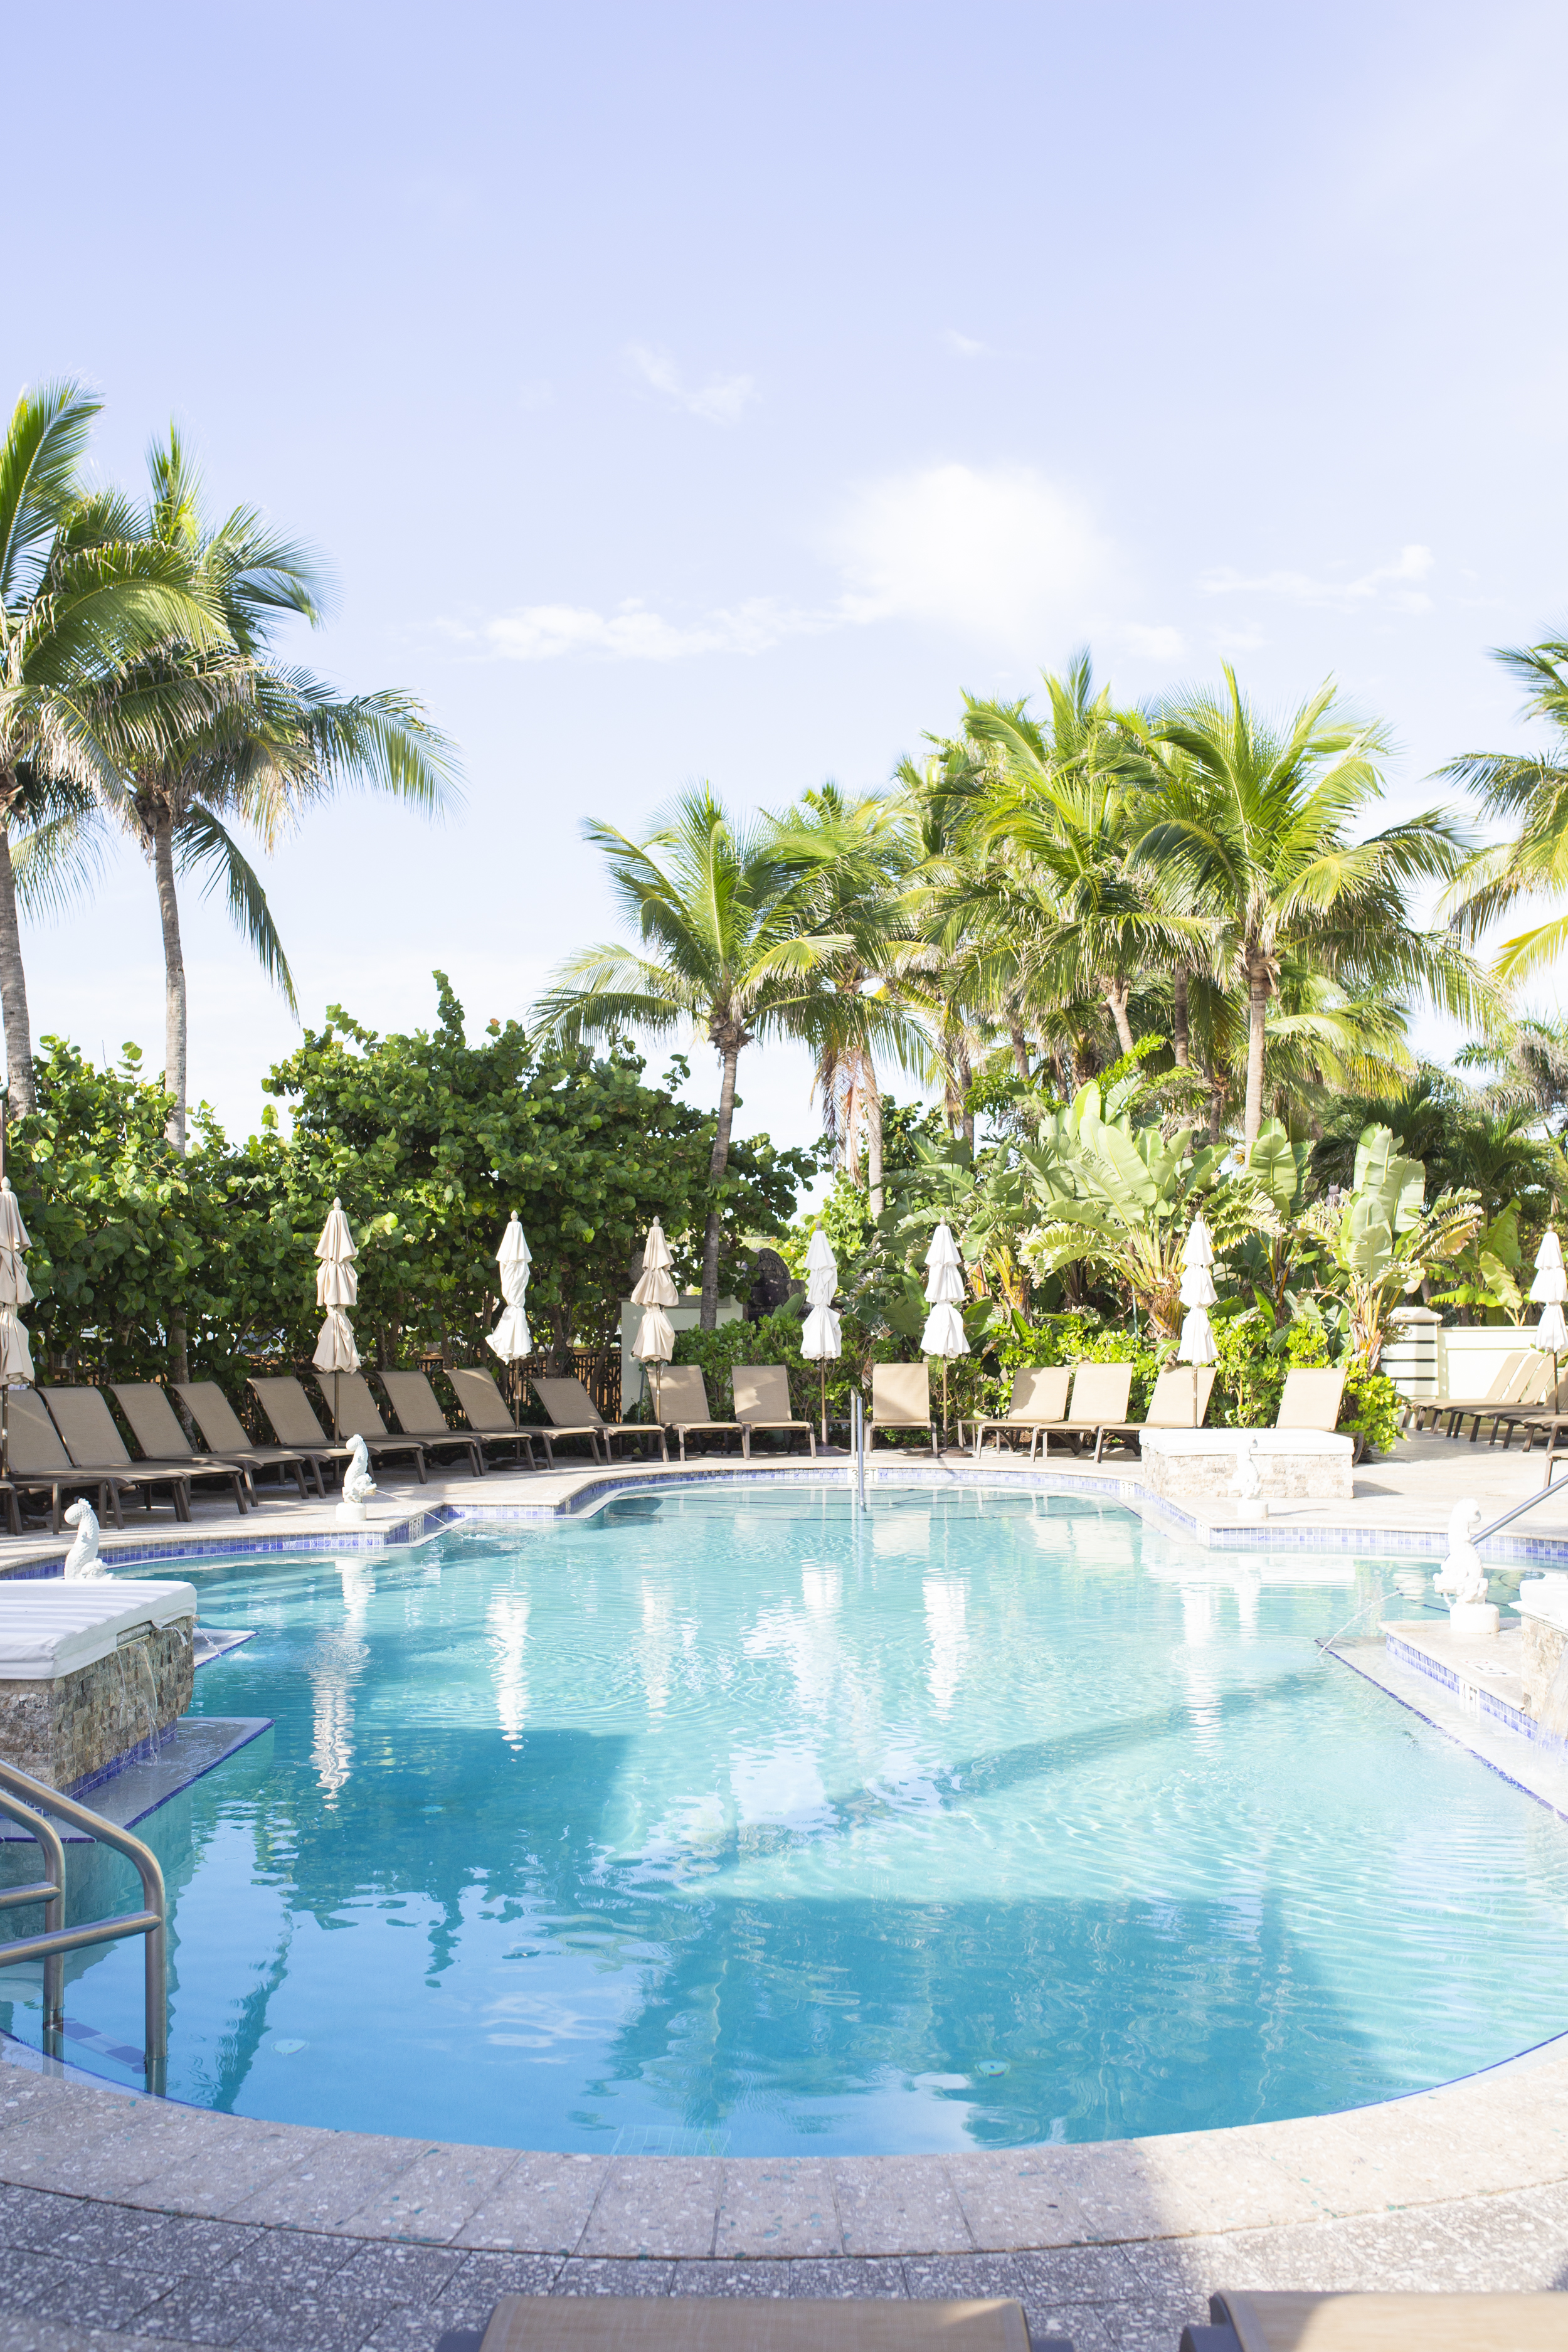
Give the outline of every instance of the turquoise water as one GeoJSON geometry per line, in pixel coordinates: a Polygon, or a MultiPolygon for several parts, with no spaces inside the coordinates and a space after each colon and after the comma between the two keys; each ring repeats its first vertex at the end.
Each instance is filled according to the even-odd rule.
{"type": "MultiPolygon", "coordinates": [[[[459,1532],[396,1557],[281,1557],[197,1570],[204,1623],[258,1629],[254,1642],[197,1675],[198,1712],[275,1717],[277,1728],[149,1819],[174,1897],[170,2090],[226,2110],[314,2124],[565,2150],[903,2152],[1163,2132],[1339,2108],[1452,2077],[1568,2028],[1568,1835],[1554,1817],[1313,1645],[1381,1591],[1388,1566],[1210,1555],[1079,1498],[885,1489],[858,1520],[846,1491],[799,1486],[628,1497],[571,1525],[459,1532]]],[[[72,1961],[67,2012],[115,2040],[140,2042],[139,1946],[72,1961]]],[[[37,2042],[31,1998],[0,2003],[0,2024],[37,2042]]],[[[132,1896],[101,1857],[94,1893],[132,1896]]]]}

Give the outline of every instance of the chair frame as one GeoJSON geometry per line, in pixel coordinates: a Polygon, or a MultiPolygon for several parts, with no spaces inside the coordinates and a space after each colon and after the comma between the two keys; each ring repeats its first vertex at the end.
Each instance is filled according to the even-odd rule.
{"type": "Polygon", "coordinates": [[[427,1454],[446,1444],[466,1453],[474,1477],[485,1475],[489,1467],[480,1441],[471,1433],[454,1431],[449,1427],[427,1376],[421,1371],[380,1371],[378,1375],[399,1430],[388,1433],[389,1436],[401,1433],[424,1446],[427,1454]],[[403,1381],[422,1383],[439,1427],[411,1429],[390,1382],[403,1381]]]}
{"type": "Polygon", "coordinates": [[[936,1423],[930,1408],[930,1381],[929,1366],[921,1364],[873,1365],[871,1412],[865,1423],[867,1453],[873,1451],[875,1435],[879,1429],[889,1432],[925,1429],[933,1458],[941,1461],[941,1445],[936,1423]],[[900,1411],[892,1412],[879,1411],[878,1403],[878,1375],[891,1372],[917,1372],[923,1373],[926,1381],[927,1411],[923,1420],[917,1415],[900,1411]]]}
{"type": "MultiPolygon", "coordinates": [[[[815,1459],[817,1451],[816,1427],[812,1422],[793,1416],[782,1419],[743,1413],[737,1402],[736,1416],[742,1429],[742,1450],[744,1458],[750,1459],[752,1437],[758,1433],[802,1431],[806,1434],[810,1456],[815,1459]]],[[[784,1381],[786,1402],[788,1399],[788,1368],[784,1366],[745,1366],[736,1365],[731,1372],[731,1385],[743,1377],[765,1373],[775,1374],[784,1381]]]]}

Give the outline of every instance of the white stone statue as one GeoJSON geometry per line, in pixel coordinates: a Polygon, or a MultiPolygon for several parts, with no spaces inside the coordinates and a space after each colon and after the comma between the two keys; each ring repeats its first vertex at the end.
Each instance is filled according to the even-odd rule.
{"type": "Polygon", "coordinates": [[[1236,1478],[1230,1495],[1237,1507],[1237,1517],[1247,1522],[1260,1522],[1268,1518],[1268,1506],[1261,1492],[1261,1471],[1257,1454],[1255,1433],[1247,1432],[1242,1434],[1237,1445],[1236,1478]]]}
{"type": "Polygon", "coordinates": [[[1452,1631],[1476,1635],[1497,1634],[1500,1620],[1498,1608],[1487,1601],[1487,1572],[1473,1540],[1482,1523],[1482,1510],[1475,1498],[1462,1498],[1452,1507],[1448,1529],[1449,1553],[1433,1579],[1434,1590],[1450,1596],[1450,1626],[1452,1631]]]}
{"type": "Polygon", "coordinates": [[[367,1444],[362,1433],[354,1433],[347,1441],[350,1459],[344,1469],[342,1485],[342,1497],[335,1515],[340,1522],[361,1523],[367,1518],[367,1499],[377,1491],[370,1474],[367,1444]]]}
{"type": "Polygon", "coordinates": [[[100,1559],[100,1522],[90,1503],[83,1497],[73,1504],[63,1513],[64,1523],[77,1530],[74,1541],[63,1565],[66,1578],[100,1578],[108,1574],[100,1559]]]}

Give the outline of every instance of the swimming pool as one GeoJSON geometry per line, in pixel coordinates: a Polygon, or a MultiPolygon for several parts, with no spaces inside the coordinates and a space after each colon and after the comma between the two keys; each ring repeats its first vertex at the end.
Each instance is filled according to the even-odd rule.
{"type": "MultiPolygon", "coordinates": [[[[276,2119],[542,2149],[746,2154],[896,2152],[1119,2137],[1328,2111],[1449,2079],[1567,2028],[1568,1832],[1559,1820],[1315,1647],[1392,1579],[1384,1563],[1206,1553],[1091,1498],[967,1489],[880,1488],[859,1516],[844,1487],[752,1484],[628,1496],[559,1526],[468,1528],[399,1553],[281,1556],[197,1568],[205,1624],[256,1628],[256,1639],[197,1675],[198,1712],[276,1717],[276,1728],[140,1824],[163,1862],[173,1904],[170,2092],[180,2098],[276,2119]]],[[[67,2011],[113,2039],[140,2042],[140,1948],[120,1946],[71,1961],[67,2011]]],[[[37,2042],[36,1995],[5,2002],[0,2024],[37,2042]]]]}

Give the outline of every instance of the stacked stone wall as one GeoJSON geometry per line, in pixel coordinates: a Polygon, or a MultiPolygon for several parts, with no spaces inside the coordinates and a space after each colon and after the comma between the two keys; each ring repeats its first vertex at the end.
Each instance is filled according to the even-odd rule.
{"type": "Polygon", "coordinates": [[[0,1759],[50,1786],[68,1791],[165,1730],[190,1705],[194,1677],[193,1620],[182,1620],[128,1643],[115,1653],[56,1680],[0,1681],[0,1759]]]}

